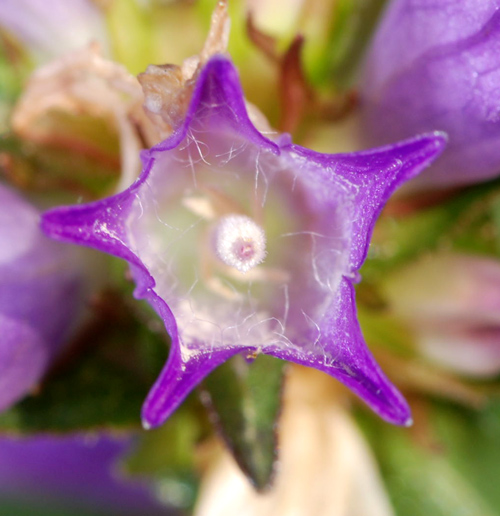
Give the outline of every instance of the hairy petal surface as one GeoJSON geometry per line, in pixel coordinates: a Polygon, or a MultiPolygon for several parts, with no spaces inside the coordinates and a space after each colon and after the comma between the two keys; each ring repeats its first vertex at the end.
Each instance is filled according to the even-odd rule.
{"type": "Polygon", "coordinates": [[[260,352],[320,369],[344,382],[384,418],[396,424],[407,424],[410,419],[408,405],[377,367],[364,342],[356,318],[352,283],[358,280],[358,270],[365,258],[374,222],[388,196],[402,182],[417,174],[443,148],[445,137],[437,132],[389,147],[348,155],[321,155],[292,144],[288,135],[262,134],[250,123],[236,71],[228,59],[219,55],[210,59],[199,75],[185,121],[168,139],[142,154],[144,169],[138,180],[122,194],[88,205],[60,208],[44,214],[43,229],[54,238],[95,247],[128,260],[136,283],[135,296],[149,301],[163,319],[173,342],[169,360],[146,400],[143,411],[143,422],[148,428],[162,423],[200,380],[226,359],[240,352],[250,359],[260,352]],[[238,268],[219,250],[231,249],[252,266],[238,268]],[[264,233],[254,240],[247,235],[248,224],[264,233]],[[219,242],[221,233],[230,241],[219,242]]]}

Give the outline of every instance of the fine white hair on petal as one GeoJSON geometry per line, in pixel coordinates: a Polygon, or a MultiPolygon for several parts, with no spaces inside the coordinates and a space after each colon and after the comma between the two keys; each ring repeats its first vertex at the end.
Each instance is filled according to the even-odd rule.
{"type": "Polygon", "coordinates": [[[250,218],[244,215],[232,214],[222,217],[219,221],[215,230],[215,251],[220,260],[229,266],[234,268],[243,273],[248,271],[263,261],[266,255],[266,237],[263,229],[250,218]]]}

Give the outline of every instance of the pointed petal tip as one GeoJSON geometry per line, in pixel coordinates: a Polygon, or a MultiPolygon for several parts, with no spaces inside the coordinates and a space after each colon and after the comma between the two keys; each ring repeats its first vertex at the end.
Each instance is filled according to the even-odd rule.
{"type": "Polygon", "coordinates": [[[41,214],[40,219],[39,226],[43,233],[47,236],[56,239],[60,239],[62,232],[62,220],[64,217],[64,213],[62,208],[56,208],[45,212],[41,214]]]}
{"type": "Polygon", "coordinates": [[[434,131],[418,134],[412,137],[401,140],[394,143],[377,148],[376,150],[385,151],[393,149],[410,147],[415,146],[421,146],[431,151],[434,150],[438,152],[442,151],[445,147],[449,139],[447,132],[435,130],[437,131],[434,131]]]}
{"type": "Polygon", "coordinates": [[[212,70],[222,70],[227,69],[235,70],[235,66],[229,57],[225,54],[221,53],[216,54],[212,55],[205,65],[205,69],[212,70]]]}
{"type": "Polygon", "coordinates": [[[39,226],[43,233],[47,236],[58,241],[81,244],[85,239],[86,232],[84,221],[80,216],[85,209],[85,204],[78,206],[64,206],[51,209],[41,214],[39,226]]]}
{"type": "Polygon", "coordinates": [[[412,417],[410,416],[405,422],[402,426],[403,426],[408,428],[412,426],[414,422],[412,417]]]}
{"type": "Polygon", "coordinates": [[[434,131],[431,133],[422,134],[422,138],[429,139],[430,147],[435,149],[436,153],[437,154],[441,153],[447,145],[449,138],[447,133],[443,131],[434,131]]]}
{"type": "Polygon", "coordinates": [[[436,138],[440,139],[443,144],[445,144],[448,142],[449,138],[448,133],[444,132],[446,131],[437,130],[433,132],[433,134],[436,138]]]}
{"type": "Polygon", "coordinates": [[[153,425],[148,422],[148,421],[143,418],[141,421],[143,429],[147,431],[152,429],[153,427],[153,425]]]}
{"type": "Polygon", "coordinates": [[[231,59],[227,56],[223,54],[215,54],[207,61],[203,68],[200,76],[198,80],[200,85],[205,85],[213,81],[233,102],[244,104],[244,94],[241,85],[238,71],[231,59]]]}
{"type": "Polygon", "coordinates": [[[445,132],[439,131],[432,131],[434,132],[425,133],[406,140],[401,141],[393,146],[385,147],[390,152],[396,151],[404,164],[399,175],[398,181],[392,186],[398,186],[416,176],[433,163],[441,154],[444,151],[448,141],[448,136],[445,132]]]}
{"type": "Polygon", "coordinates": [[[445,149],[447,145],[448,141],[448,136],[446,132],[440,131],[435,131],[433,132],[424,134],[419,137],[421,140],[423,145],[422,154],[428,161],[430,163],[437,159],[445,149]]]}
{"type": "Polygon", "coordinates": [[[442,131],[431,131],[433,132],[424,133],[402,141],[396,144],[396,146],[408,146],[417,145],[421,146],[420,151],[422,154],[426,154],[430,159],[437,157],[444,149],[448,142],[448,134],[442,131]]]}
{"type": "Polygon", "coordinates": [[[229,75],[234,77],[239,83],[237,69],[229,56],[221,53],[218,53],[211,56],[203,65],[200,73],[196,81],[203,83],[210,77],[219,78],[225,78],[229,75]]]}
{"type": "Polygon", "coordinates": [[[413,420],[410,407],[403,396],[393,387],[392,390],[397,399],[393,399],[390,407],[386,407],[387,410],[380,411],[380,407],[371,404],[371,408],[375,410],[384,420],[393,425],[404,427],[409,427],[413,425],[413,420]]]}
{"type": "Polygon", "coordinates": [[[153,413],[152,409],[147,404],[147,399],[143,407],[141,417],[141,423],[144,430],[151,430],[160,426],[168,419],[169,414],[163,415],[164,414],[153,413]]]}
{"type": "Polygon", "coordinates": [[[165,413],[162,411],[155,410],[147,398],[143,405],[142,409],[141,418],[141,423],[144,430],[150,430],[158,427],[162,425],[169,417],[170,413],[165,413]]]}

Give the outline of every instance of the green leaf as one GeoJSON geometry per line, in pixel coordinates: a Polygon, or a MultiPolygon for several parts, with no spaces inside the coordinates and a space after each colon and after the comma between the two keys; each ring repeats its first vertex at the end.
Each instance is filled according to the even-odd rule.
{"type": "Polygon", "coordinates": [[[73,138],[74,143],[83,142],[87,134],[94,132],[100,135],[102,150],[88,140],[89,147],[94,149],[96,157],[72,149],[24,141],[12,134],[7,134],[0,137],[0,153],[9,154],[13,159],[9,171],[15,182],[28,190],[40,191],[44,193],[72,195],[85,200],[91,200],[104,196],[114,189],[120,176],[120,165],[116,135],[112,134],[107,126],[103,121],[90,117],[66,117],[61,113],[52,113],[50,119],[60,125],[59,132],[64,131],[73,138]]]}
{"type": "Polygon", "coordinates": [[[6,131],[8,127],[11,110],[25,83],[31,71],[32,67],[27,54],[6,34],[0,28],[0,133],[6,131]]]}
{"type": "Polygon", "coordinates": [[[101,516],[105,516],[103,512],[97,510],[92,508],[85,509],[80,507],[74,507],[75,504],[65,500],[60,500],[53,496],[44,493],[43,500],[37,499],[38,500],[28,499],[30,494],[24,493],[16,497],[17,496],[11,494],[5,495],[0,495],[0,515],[5,516],[101,516]]]}
{"type": "Polygon", "coordinates": [[[156,429],[141,433],[138,444],[135,449],[123,462],[122,467],[125,473],[132,476],[136,475],[142,477],[146,476],[156,483],[156,491],[161,494],[162,499],[168,500],[169,504],[184,509],[192,509],[195,504],[199,480],[195,473],[195,454],[196,446],[205,429],[196,412],[197,408],[188,402],[183,404],[169,420],[166,424],[156,429]]]}
{"type": "Polygon", "coordinates": [[[82,332],[75,343],[61,359],[40,387],[39,392],[28,397],[0,416],[0,432],[27,434],[35,432],[57,432],[136,428],[140,426],[140,410],[148,391],[164,363],[167,353],[166,338],[161,334],[152,333],[138,322],[132,309],[114,292],[101,300],[97,316],[82,332]]]}
{"type": "Polygon", "coordinates": [[[421,429],[425,426],[428,442],[424,444],[416,440],[410,430],[392,427],[376,420],[372,417],[364,419],[364,424],[382,468],[386,483],[398,516],[458,516],[462,515],[497,516],[500,505],[500,494],[498,488],[498,465],[500,461],[500,404],[498,400],[485,410],[477,412],[443,404],[430,404],[425,423],[420,417],[417,422],[421,429]]]}
{"type": "Polygon", "coordinates": [[[335,4],[330,30],[325,31],[326,41],[318,41],[309,49],[306,43],[305,52],[307,69],[311,72],[311,78],[315,84],[320,85],[332,82],[337,89],[346,89],[351,87],[360,61],[378,20],[380,14],[387,0],[337,0],[335,4]]]}
{"type": "Polygon", "coordinates": [[[452,407],[441,407],[435,414],[435,422],[439,437],[446,448],[450,463],[467,478],[475,489],[480,492],[489,503],[500,512],[500,492],[498,488],[498,470],[500,462],[500,400],[496,399],[489,404],[484,410],[477,412],[462,410],[452,407]]]}
{"type": "Polygon", "coordinates": [[[148,56],[152,56],[153,50],[152,31],[147,29],[151,26],[151,10],[145,6],[141,5],[134,0],[117,0],[111,4],[106,11],[107,17],[108,32],[110,36],[114,58],[118,61],[126,65],[130,72],[134,74],[142,72],[149,63],[148,56]]]}
{"type": "Polygon", "coordinates": [[[358,293],[363,293],[363,289],[357,288],[357,294],[358,300],[362,301],[358,304],[358,319],[363,330],[363,334],[370,345],[382,346],[399,355],[408,358],[415,356],[412,331],[406,325],[391,314],[383,311],[376,311],[368,309],[363,302],[363,295],[359,296],[358,293]]]}
{"type": "MultiPolygon", "coordinates": [[[[144,72],[148,65],[154,63],[158,65],[165,64],[181,65],[183,60],[200,52],[203,46],[206,36],[210,13],[200,19],[198,5],[202,2],[152,0],[147,2],[136,0],[113,0],[106,9],[106,17],[113,55],[113,59],[125,65],[132,74],[144,72]]],[[[216,2],[211,2],[210,9],[214,8],[216,2]]]]}
{"type": "Polygon", "coordinates": [[[133,454],[129,456],[125,463],[126,470],[132,474],[159,475],[167,474],[173,471],[190,472],[193,467],[194,448],[200,438],[201,430],[198,418],[191,412],[182,406],[172,417],[167,424],[142,434],[141,439],[133,454]]]}
{"type": "Polygon", "coordinates": [[[205,398],[213,412],[215,421],[241,469],[247,474],[257,489],[264,489],[270,484],[276,457],[276,421],[280,411],[284,362],[265,355],[259,355],[251,365],[241,356],[237,356],[224,364],[208,377],[204,384],[206,392],[205,398]]]}

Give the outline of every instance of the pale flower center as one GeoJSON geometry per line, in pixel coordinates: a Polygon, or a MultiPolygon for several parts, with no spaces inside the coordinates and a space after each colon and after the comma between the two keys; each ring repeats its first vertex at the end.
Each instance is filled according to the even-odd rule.
{"type": "Polygon", "coordinates": [[[227,265],[234,268],[243,273],[247,272],[258,264],[262,263],[266,255],[266,237],[263,229],[250,218],[243,215],[231,214],[220,218],[215,228],[214,237],[215,253],[220,260],[227,265]]]}

